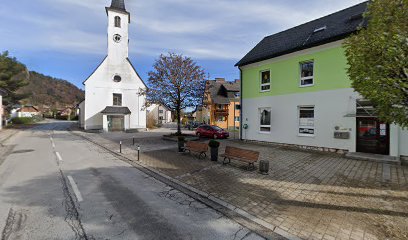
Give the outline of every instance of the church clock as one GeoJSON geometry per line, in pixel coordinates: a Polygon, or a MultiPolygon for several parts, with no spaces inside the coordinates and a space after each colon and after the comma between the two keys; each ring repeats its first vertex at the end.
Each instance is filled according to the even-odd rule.
{"type": "Polygon", "coordinates": [[[119,43],[120,42],[122,37],[120,36],[122,35],[116,34],[113,36],[113,40],[117,43],[119,43]]]}

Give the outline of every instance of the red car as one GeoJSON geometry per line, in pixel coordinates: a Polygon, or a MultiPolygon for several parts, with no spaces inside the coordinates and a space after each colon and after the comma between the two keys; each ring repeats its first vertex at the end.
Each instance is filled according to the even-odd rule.
{"type": "Polygon", "coordinates": [[[229,137],[229,133],[223,129],[217,126],[204,125],[200,125],[196,130],[196,135],[199,137],[207,137],[217,139],[217,138],[222,139],[227,138],[229,137]]]}

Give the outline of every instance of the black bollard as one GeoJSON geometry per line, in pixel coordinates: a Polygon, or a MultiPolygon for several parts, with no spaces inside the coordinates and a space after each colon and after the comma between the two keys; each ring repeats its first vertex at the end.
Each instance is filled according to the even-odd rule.
{"type": "Polygon", "coordinates": [[[137,148],[138,155],[137,160],[138,161],[140,161],[140,149],[141,149],[139,145],[137,148]]]}
{"type": "Polygon", "coordinates": [[[120,141],[120,153],[122,153],[122,141],[120,141]]]}

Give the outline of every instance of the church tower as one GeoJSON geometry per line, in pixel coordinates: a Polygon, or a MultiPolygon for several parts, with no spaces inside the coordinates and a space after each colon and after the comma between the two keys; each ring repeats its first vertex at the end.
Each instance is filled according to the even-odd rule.
{"type": "Polygon", "coordinates": [[[107,55],[104,59],[91,75],[82,83],[85,85],[85,100],[79,104],[80,112],[80,126],[87,130],[102,130],[106,132],[117,131],[129,131],[146,128],[146,111],[144,108],[146,98],[142,93],[146,88],[146,86],[134,67],[129,58],[129,34],[130,14],[126,9],[124,0],[112,0],[111,5],[106,10],[108,21],[107,33],[108,33],[107,55]]]}
{"type": "Polygon", "coordinates": [[[112,64],[119,64],[128,58],[129,52],[129,34],[130,14],[126,9],[124,0],[112,0],[111,7],[106,7],[106,11],[108,16],[108,56],[112,64]]]}

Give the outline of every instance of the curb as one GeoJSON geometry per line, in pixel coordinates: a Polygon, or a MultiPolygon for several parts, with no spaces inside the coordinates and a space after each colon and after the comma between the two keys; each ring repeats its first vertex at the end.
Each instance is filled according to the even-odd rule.
{"type": "MultiPolygon", "coordinates": [[[[216,210],[221,212],[226,215],[230,215],[232,214],[227,214],[218,207],[211,203],[211,202],[223,207],[245,219],[262,227],[273,233],[274,237],[278,237],[287,239],[292,240],[300,240],[302,239],[288,232],[253,215],[240,208],[226,202],[208,193],[202,191],[164,174],[160,172],[155,169],[148,167],[141,163],[130,159],[124,155],[117,152],[111,150],[87,137],[77,133],[70,130],[68,131],[73,134],[82,138],[104,149],[117,156],[123,160],[123,158],[126,162],[130,162],[138,166],[131,165],[136,167],[143,172],[172,187],[203,203],[212,208],[216,210]]],[[[245,227],[267,239],[271,239],[269,235],[264,233],[259,229],[252,229],[244,225],[245,227]]]]}

